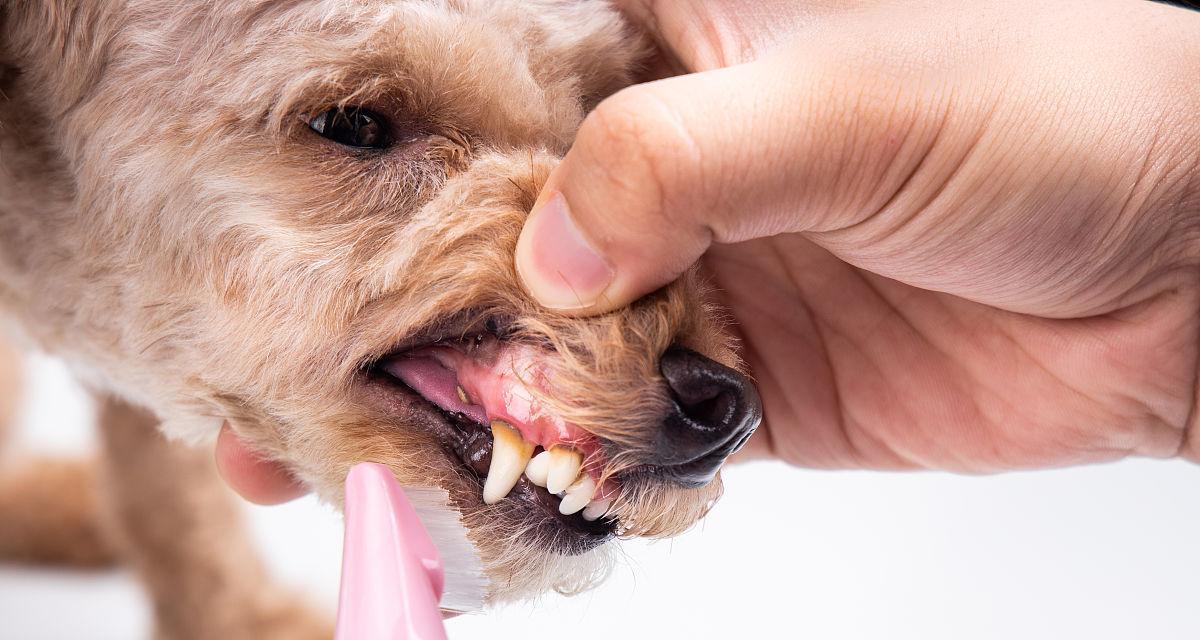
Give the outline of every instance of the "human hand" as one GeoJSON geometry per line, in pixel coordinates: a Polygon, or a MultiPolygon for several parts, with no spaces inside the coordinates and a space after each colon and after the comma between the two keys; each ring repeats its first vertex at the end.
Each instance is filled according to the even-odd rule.
{"type": "Polygon", "coordinates": [[[1185,436],[1195,419],[1200,290],[1196,236],[1200,207],[1200,84],[1200,13],[1131,0],[895,3],[827,0],[807,3],[625,2],[628,13],[655,33],[667,63],[695,73],[631,87],[604,101],[585,121],[570,152],[548,181],[518,243],[516,263],[527,287],[544,305],[574,314],[603,313],[666,284],[700,259],[737,321],[748,365],[765,402],[764,432],[750,441],[752,452],[817,467],[937,468],[976,472],[1072,464],[1134,455],[1199,457],[1185,436]]]}
{"type": "Polygon", "coordinates": [[[306,495],[310,490],[286,469],[284,465],[256,451],[235,433],[228,422],[223,422],[215,444],[214,455],[217,470],[228,486],[247,501],[261,505],[272,505],[284,503],[306,495]]]}

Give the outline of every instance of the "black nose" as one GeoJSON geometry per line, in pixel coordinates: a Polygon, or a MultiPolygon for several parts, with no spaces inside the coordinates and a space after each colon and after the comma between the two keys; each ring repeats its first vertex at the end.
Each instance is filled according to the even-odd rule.
{"type": "Polygon", "coordinates": [[[742,447],[761,421],[761,404],[757,391],[749,379],[736,371],[688,349],[672,347],[660,359],[660,370],[671,392],[673,404],[663,422],[654,449],[654,466],[664,475],[686,486],[700,486],[710,481],[726,458],[742,447]]]}

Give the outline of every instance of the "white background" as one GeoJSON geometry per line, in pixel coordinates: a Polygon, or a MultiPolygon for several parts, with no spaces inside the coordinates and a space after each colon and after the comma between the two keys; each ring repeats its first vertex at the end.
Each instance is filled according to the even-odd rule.
{"type": "MultiPolygon", "coordinates": [[[[451,638],[562,638],[609,640],[632,638],[1025,638],[1200,638],[1200,468],[1186,463],[1139,460],[1088,468],[976,478],[949,475],[803,471],[770,463],[726,470],[726,496],[701,527],[672,541],[622,544],[627,558],[611,580],[595,591],[573,598],[548,596],[536,603],[502,608],[449,622],[451,638]]],[[[138,586],[123,572],[82,574],[0,566],[0,639],[148,639],[148,608],[138,586]]],[[[283,507],[247,508],[257,539],[275,573],[333,610],[340,553],[340,518],[309,498],[283,507]]],[[[76,453],[90,448],[89,405],[56,362],[37,358],[30,363],[33,382],[18,443],[22,448],[76,453]]]]}

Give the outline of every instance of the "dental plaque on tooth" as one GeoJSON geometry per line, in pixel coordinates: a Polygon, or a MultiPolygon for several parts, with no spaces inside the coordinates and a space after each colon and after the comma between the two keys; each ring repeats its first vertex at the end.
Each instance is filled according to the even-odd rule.
{"type": "Polygon", "coordinates": [[[496,420],[491,423],[493,438],[493,447],[491,460],[483,491],[483,500],[485,504],[495,504],[508,495],[520,478],[532,456],[535,445],[525,441],[519,432],[506,422],[496,420]]]}
{"type": "Polygon", "coordinates": [[[491,450],[481,497],[486,505],[496,505],[508,498],[524,476],[537,490],[546,492],[545,500],[559,499],[555,507],[561,516],[576,516],[590,523],[607,515],[615,488],[611,480],[598,484],[603,462],[597,440],[591,435],[548,410],[528,388],[532,383],[545,391],[546,378],[531,347],[499,341],[492,337],[475,336],[416,350],[385,364],[386,371],[442,410],[491,431],[491,450]]]}

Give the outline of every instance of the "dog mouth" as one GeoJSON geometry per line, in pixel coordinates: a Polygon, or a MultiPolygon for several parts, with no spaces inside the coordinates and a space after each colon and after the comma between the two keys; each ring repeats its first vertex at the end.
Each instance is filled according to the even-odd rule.
{"type": "Polygon", "coordinates": [[[463,474],[478,490],[481,503],[520,517],[522,529],[550,542],[563,553],[580,553],[596,546],[614,535],[617,523],[605,516],[618,490],[617,479],[604,476],[605,457],[600,439],[556,415],[540,399],[550,390],[541,348],[507,338],[503,323],[492,318],[486,322],[426,333],[384,356],[368,368],[368,379],[393,407],[401,403],[427,416],[423,422],[451,459],[460,463],[463,474]]]}

